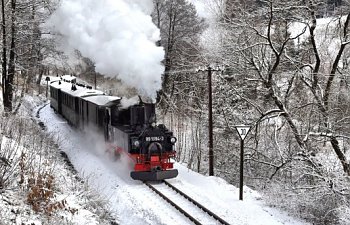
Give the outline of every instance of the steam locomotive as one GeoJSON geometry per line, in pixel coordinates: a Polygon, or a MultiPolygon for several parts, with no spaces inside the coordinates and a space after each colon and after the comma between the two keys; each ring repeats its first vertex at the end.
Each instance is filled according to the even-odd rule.
{"type": "Polygon", "coordinates": [[[171,159],[175,157],[175,152],[174,147],[176,140],[172,132],[167,129],[163,124],[156,124],[155,104],[151,103],[145,103],[141,100],[135,105],[124,107],[121,102],[122,98],[114,96],[107,95],[101,91],[92,89],[92,87],[77,83],[75,76],[65,75],[58,80],[50,82],[50,105],[54,110],[68,121],[68,123],[77,128],[85,131],[91,129],[104,134],[105,140],[109,147],[115,155],[126,154],[129,158],[133,165],[133,169],[130,174],[133,179],[144,181],[156,181],[173,178],[178,175],[178,171],[173,168],[173,163],[171,159]]]}

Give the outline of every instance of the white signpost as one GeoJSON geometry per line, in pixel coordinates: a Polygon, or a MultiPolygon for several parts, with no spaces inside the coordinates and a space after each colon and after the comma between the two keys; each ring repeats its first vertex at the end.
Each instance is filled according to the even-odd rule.
{"type": "Polygon", "coordinates": [[[242,125],[238,125],[237,127],[236,125],[236,130],[237,130],[242,140],[244,140],[250,130],[250,126],[242,125]]]}
{"type": "Polygon", "coordinates": [[[240,185],[239,190],[240,188],[239,195],[239,200],[243,200],[243,171],[244,153],[244,140],[249,132],[250,130],[250,126],[246,125],[237,125],[235,127],[241,139],[241,143],[240,160],[240,185]]]}

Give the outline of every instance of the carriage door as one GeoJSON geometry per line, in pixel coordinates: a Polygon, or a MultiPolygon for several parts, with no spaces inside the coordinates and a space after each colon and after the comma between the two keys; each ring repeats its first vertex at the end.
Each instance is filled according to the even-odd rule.
{"type": "Polygon", "coordinates": [[[103,126],[104,128],[104,136],[106,141],[109,141],[111,136],[110,135],[110,114],[111,116],[110,112],[110,108],[105,108],[104,115],[104,122],[103,126]]]}
{"type": "Polygon", "coordinates": [[[58,91],[57,101],[58,103],[58,113],[61,114],[62,114],[62,93],[61,89],[57,89],[58,91]]]}

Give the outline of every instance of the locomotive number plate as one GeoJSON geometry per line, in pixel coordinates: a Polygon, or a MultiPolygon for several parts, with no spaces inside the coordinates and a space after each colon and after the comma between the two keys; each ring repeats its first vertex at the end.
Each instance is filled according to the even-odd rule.
{"type": "Polygon", "coordinates": [[[150,141],[164,141],[164,137],[162,136],[158,136],[154,137],[145,137],[145,141],[149,142],[150,141]]]}

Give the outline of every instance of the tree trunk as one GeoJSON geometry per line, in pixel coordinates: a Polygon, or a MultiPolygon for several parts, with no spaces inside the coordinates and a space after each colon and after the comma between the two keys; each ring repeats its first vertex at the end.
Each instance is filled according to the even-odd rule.
{"type": "Polygon", "coordinates": [[[2,42],[3,46],[2,59],[2,86],[3,102],[4,106],[8,104],[6,102],[7,98],[5,98],[6,83],[7,69],[7,57],[6,59],[7,54],[7,50],[6,45],[7,47],[6,38],[6,26],[5,13],[5,9],[4,0],[1,0],[2,6],[1,10],[2,14],[2,34],[3,38],[2,42]]]}
{"type": "Polygon", "coordinates": [[[11,44],[10,48],[9,65],[8,72],[5,85],[6,85],[5,90],[4,101],[4,105],[5,111],[10,112],[12,111],[13,89],[14,85],[13,80],[14,82],[15,66],[15,39],[16,35],[15,26],[15,18],[16,0],[12,0],[11,3],[11,44]]]}
{"type": "MultiPolygon", "coordinates": [[[[312,93],[314,94],[315,98],[318,103],[318,107],[323,117],[323,122],[325,129],[325,133],[333,133],[333,132],[329,123],[330,112],[329,107],[329,98],[331,94],[334,90],[332,88],[337,69],[339,68],[339,63],[341,59],[344,54],[345,47],[349,44],[348,39],[348,29],[350,21],[350,13],[347,14],[346,19],[344,23],[343,31],[342,42],[332,66],[324,91],[323,90],[324,95],[323,97],[318,95],[317,89],[318,83],[318,76],[320,63],[320,59],[318,53],[315,40],[314,31],[316,27],[316,19],[315,14],[313,11],[311,15],[312,17],[313,23],[310,29],[310,38],[312,45],[316,61],[316,65],[313,71],[313,82],[311,88],[312,93]]],[[[338,158],[341,163],[344,172],[350,177],[350,165],[346,155],[342,151],[339,146],[339,142],[335,136],[331,136],[330,140],[332,147],[338,158]]]]}
{"type": "Polygon", "coordinates": [[[339,143],[337,139],[333,136],[330,139],[332,146],[336,154],[342,165],[343,169],[347,176],[350,176],[350,165],[345,154],[342,151],[339,146],[339,143]]]}

